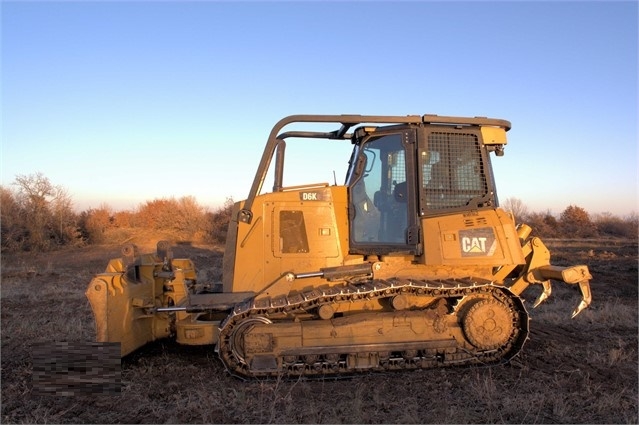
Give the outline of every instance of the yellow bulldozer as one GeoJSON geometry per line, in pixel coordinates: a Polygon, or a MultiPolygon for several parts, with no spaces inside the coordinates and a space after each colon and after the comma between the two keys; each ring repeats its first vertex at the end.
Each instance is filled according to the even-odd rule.
{"type": "Polygon", "coordinates": [[[516,225],[513,215],[499,207],[490,155],[503,156],[511,123],[502,119],[429,115],[389,116],[340,115],[293,115],[280,120],[271,131],[247,199],[234,205],[224,253],[222,282],[199,282],[193,261],[174,258],[169,242],[159,242],[155,253],[140,254],[133,245],[123,247],[121,258],[110,260],[104,273],[96,274],[86,289],[96,323],[97,342],[120,343],[122,357],[159,338],[174,338],[182,345],[211,345],[230,374],[243,378],[343,376],[372,371],[406,370],[459,365],[503,364],[518,354],[528,337],[530,320],[521,295],[530,285],[539,284],[542,290],[534,306],[551,296],[550,279],[578,286],[583,297],[571,315],[576,316],[591,303],[589,269],[584,265],[564,267],[550,265],[550,252],[527,224],[516,225]],[[297,138],[350,142],[353,147],[344,184],[314,183],[286,187],[284,180],[286,142],[297,138]],[[273,181],[272,192],[261,191],[268,175],[273,181]],[[284,131],[286,126],[309,129],[284,131]],[[332,131],[312,130],[322,125],[332,131]]]}

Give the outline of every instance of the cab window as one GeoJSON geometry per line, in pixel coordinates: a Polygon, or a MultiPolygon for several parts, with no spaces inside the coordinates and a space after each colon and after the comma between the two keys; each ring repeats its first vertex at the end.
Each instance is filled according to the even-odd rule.
{"type": "Polygon", "coordinates": [[[406,153],[402,140],[402,134],[390,134],[372,138],[362,146],[358,160],[360,172],[355,181],[351,186],[351,199],[353,212],[352,219],[352,237],[354,242],[362,244],[370,243],[383,244],[406,244],[407,216],[407,188],[406,153]]]}

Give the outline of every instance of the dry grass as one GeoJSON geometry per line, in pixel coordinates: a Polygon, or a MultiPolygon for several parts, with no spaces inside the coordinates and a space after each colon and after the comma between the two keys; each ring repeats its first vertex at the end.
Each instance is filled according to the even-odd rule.
{"type": "MultiPolygon", "coordinates": [[[[636,247],[606,245],[605,249],[572,243],[551,247],[561,261],[587,263],[596,279],[593,283],[594,305],[572,321],[569,316],[579,299],[578,290],[557,284],[549,301],[531,312],[531,338],[520,355],[508,365],[488,368],[441,369],[403,373],[368,375],[346,380],[277,380],[262,382],[245,382],[228,376],[210,347],[182,347],[170,342],[155,342],[126,359],[122,365],[122,392],[118,395],[89,395],[62,397],[35,394],[32,382],[32,350],[35,345],[49,341],[91,341],[94,335],[92,316],[83,292],[94,273],[102,271],[108,258],[118,256],[119,247],[113,246],[35,255],[23,254],[2,258],[1,304],[2,372],[2,423],[637,423],[638,371],[637,336],[637,262],[636,247]]],[[[219,277],[220,250],[210,247],[182,245],[175,248],[196,260],[202,277],[219,277]]],[[[532,289],[526,295],[528,305],[539,293],[532,289]]]]}

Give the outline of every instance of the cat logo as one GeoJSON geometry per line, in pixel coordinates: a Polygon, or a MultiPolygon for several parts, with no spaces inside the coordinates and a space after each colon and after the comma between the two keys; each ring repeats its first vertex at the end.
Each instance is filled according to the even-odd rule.
{"type": "Polygon", "coordinates": [[[493,230],[492,228],[488,227],[486,228],[481,228],[469,230],[463,230],[459,232],[459,238],[462,256],[489,256],[493,255],[496,248],[496,241],[493,230]]]}
{"type": "Polygon", "coordinates": [[[464,237],[461,241],[462,245],[462,250],[467,253],[486,253],[486,242],[487,238],[483,237],[476,237],[472,238],[468,237],[464,237]]]}

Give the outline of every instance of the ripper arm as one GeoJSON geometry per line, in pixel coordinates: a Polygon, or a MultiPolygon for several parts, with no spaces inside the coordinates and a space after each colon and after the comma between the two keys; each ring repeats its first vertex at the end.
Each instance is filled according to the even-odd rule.
{"type": "MultiPolygon", "coordinates": [[[[522,242],[522,249],[527,262],[510,287],[511,292],[519,295],[532,284],[542,284],[543,291],[534,303],[534,308],[549,298],[552,290],[550,280],[559,280],[571,285],[578,284],[582,295],[582,299],[578,306],[573,310],[572,319],[591,304],[592,297],[589,282],[592,277],[586,265],[578,265],[566,267],[550,265],[550,252],[542,241],[537,237],[529,237],[531,230],[529,226],[523,225],[518,228],[518,233],[522,242]]],[[[502,281],[514,268],[498,270],[494,276],[497,281],[502,281]]]]}

